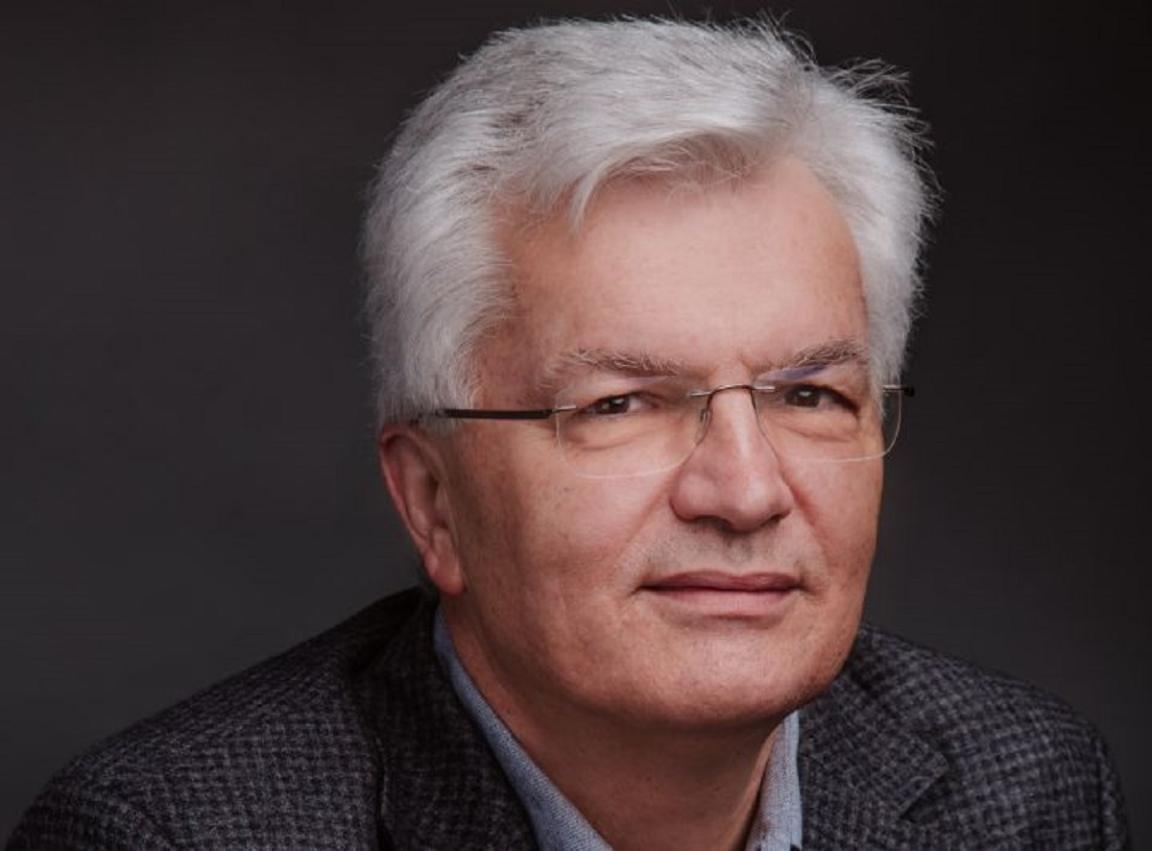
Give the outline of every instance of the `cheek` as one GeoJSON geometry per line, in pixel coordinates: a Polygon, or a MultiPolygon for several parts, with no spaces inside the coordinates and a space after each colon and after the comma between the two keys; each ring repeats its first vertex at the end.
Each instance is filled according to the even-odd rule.
{"type": "Polygon", "coordinates": [[[627,568],[632,550],[643,540],[643,532],[660,498],[661,491],[658,482],[639,479],[613,480],[577,478],[563,467],[551,482],[540,482],[534,494],[528,494],[529,503],[519,505],[522,522],[518,530],[524,548],[520,559],[540,566],[539,577],[560,590],[585,594],[597,588],[609,589],[615,580],[626,580],[630,574],[627,568]]]}
{"type": "Polygon", "coordinates": [[[541,439],[527,446],[473,445],[473,453],[482,453],[482,464],[472,466],[464,488],[460,516],[467,519],[462,527],[459,546],[471,584],[483,583],[503,598],[516,597],[531,605],[604,587],[614,577],[628,576],[621,568],[658,500],[663,484],[659,477],[619,480],[579,478],[573,474],[550,439],[541,439]]]}
{"type": "Polygon", "coordinates": [[[882,481],[882,466],[878,461],[858,465],[827,465],[813,468],[805,478],[803,487],[796,488],[798,507],[808,519],[817,545],[821,548],[828,571],[828,578],[833,585],[863,592],[875,548],[882,481]]]}

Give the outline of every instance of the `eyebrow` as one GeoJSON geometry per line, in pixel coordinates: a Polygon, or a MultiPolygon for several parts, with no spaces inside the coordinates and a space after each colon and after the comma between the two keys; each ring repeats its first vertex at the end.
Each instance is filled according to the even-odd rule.
{"type": "MultiPolygon", "coordinates": [[[[593,348],[579,348],[561,354],[545,367],[534,388],[541,394],[556,393],[574,372],[581,369],[641,377],[685,375],[692,371],[683,361],[658,357],[643,352],[624,350],[593,348]]],[[[866,348],[860,341],[852,339],[834,339],[801,349],[779,362],[768,364],[758,371],[758,375],[801,370],[806,371],[849,363],[868,364],[866,348]]]]}
{"type": "Polygon", "coordinates": [[[805,371],[845,364],[867,365],[868,359],[866,347],[859,341],[852,339],[838,339],[825,342],[799,350],[782,362],[770,366],[765,372],[787,372],[801,370],[805,371]]]}
{"type": "Polygon", "coordinates": [[[544,368],[536,388],[543,392],[556,392],[571,374],[580,369],[644,377],[657,376],[680,375],[688,371],[684,362],[656,357],[646,353],[621,350],[578,348],[562,354],[544,368]]]}

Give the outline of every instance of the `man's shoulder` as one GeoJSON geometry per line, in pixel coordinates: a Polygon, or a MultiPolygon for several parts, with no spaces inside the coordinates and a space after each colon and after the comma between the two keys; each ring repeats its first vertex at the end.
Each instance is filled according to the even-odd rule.
{"type": "Polygon", "coordinates": [[[194,832],[199,847],[236,847],[240,840],[274,847],[295,835],[297,846],[344,848],[373,844],[378,775],[372,738],[355,685],[358,672],[374,660],[420,606],[421,592],[411,590],[385,598],[329,630],[122,731],[71,762],[46,786],[13,836],[9,848],[76,847],[168,847],[181,843],[180,831],[194,832]],[[94,837],[88,844],[71,845],[81,833],[94,837]],[[327,834],[329,846],[312,844],[327,834]]]}
{"type": "Polygon", "coordinates": [[[1009,743],[1015,733],[1026,738],[1037,752],[1047,747],[1073,748],[1094,745],[1098,738],[1095,728],[1063,700],[1027,682],[929,648],[871,626],[862,626],[842,676],[909,730],[947,745],[960,736],[971,745],[973,737],[985,734],[994,740],[987,744],[1009,743]]]}
{"type": "MultiPolygon", "coordinates": [[[[1122,799],[1107,751],[1095,728],[1063,701],[1032,685],[932,650],[874,628],[863,627],[842,672],[827,693],[804,709],[804,761],[810,785],[817,787],[843,784],[859,797],[871,797],[909,823],[936,830],[935,837],[959,836],[984,837],[990,847],[1122,847],[1125,833],[1122,799]]],[[[815,788],[811,798],[819,800],[824,789],[815,788]]]]}

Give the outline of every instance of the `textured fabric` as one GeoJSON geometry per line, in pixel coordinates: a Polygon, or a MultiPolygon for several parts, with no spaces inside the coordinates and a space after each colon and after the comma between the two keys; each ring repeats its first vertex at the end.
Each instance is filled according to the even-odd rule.
{"type": "MultiPolygon", "coordinates": [[[[462,704],[486,741],[529,815],[540,851],[611,851],[611,847],[526,753],[477,689],[457,655],[439,610],[434,620],[434,647],[439,661],[462,704]]],[[[794,712],[785,719],[768,760],[758,811],[746,844],[746,851],[789,851],[800,844],[801,818],[798,765],[799,715],[794,712]]]]}
{"type": "Polygon", "coordinates": [[[434,625],[434,647],[439,661],[461,703],[500,765],[525,809],[541,851],[611,851],[610,847],[596,830],[565,797],[526,753],[480,693],[457,656],[449,634],[438,610],[434,625]]]}
{"type": "Polygon", "coordinates": [[[805,851],[822,848],[951,849],[1128,849],[1127,825],[1116,776],[1099,735],[1064,704],[1034,688],[1005,677],[995,676],[867,627],[861,631],[844,671],[825,695],[802,710],[800,761],[804,801],[805,851]]]}
{"type": "Polygon", "coordinates": [[[756,822],[751,829],[746,851],[789,851],[802,845],[802,795],[799,777],[799,745],[800,733],[799,712],[793,712],[783,721],[766,768],[761,800],[756,822]]]}
{"type": "MultiPolygon", "coordinates": [[[[531,820],[438,667],[432,647],[432,606],[414,591],[383,600],[335,629],[122,733],[65,767],[34,803],[9,841],[11,851],[83,849],[438,849],[534,849],[531,820]]],[[[1115,777],[1098,735],[1061,703],[1029,687],[970,667],[870,629],[863,629],[843,672],[826,694],[801,710],[799,764],[803,801],[804,849],[1118,849],[1128,847],[1123,809],[1115,777]]]]}

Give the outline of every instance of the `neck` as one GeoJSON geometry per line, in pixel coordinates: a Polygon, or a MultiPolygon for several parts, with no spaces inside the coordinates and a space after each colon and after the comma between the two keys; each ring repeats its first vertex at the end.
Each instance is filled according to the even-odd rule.
{"type": "Polygon", "coordinates": [[[703,729],[661,725],[613,717],[554,700],[546,695],[510,690],[479,649],[450,628],[459,658],[480,692],[536,764],[614,849],[628,851],[635,849],[681,847],[739,851],[743,847],[758,806],[760,787],[779,720],[735,727],[703,729]]]}
{"type": "Polygon", "coordinates": [[[602,724],[588,724],[579,729],[569,723],[562,732],[537,725],[522,731],[513,730],[533,759],[614,849],[695,848],[734,851],[743,847],[758,806],[760,788],[774,733],[747,736],[653,735],[634,729],[611,729],[602,724]]]}

